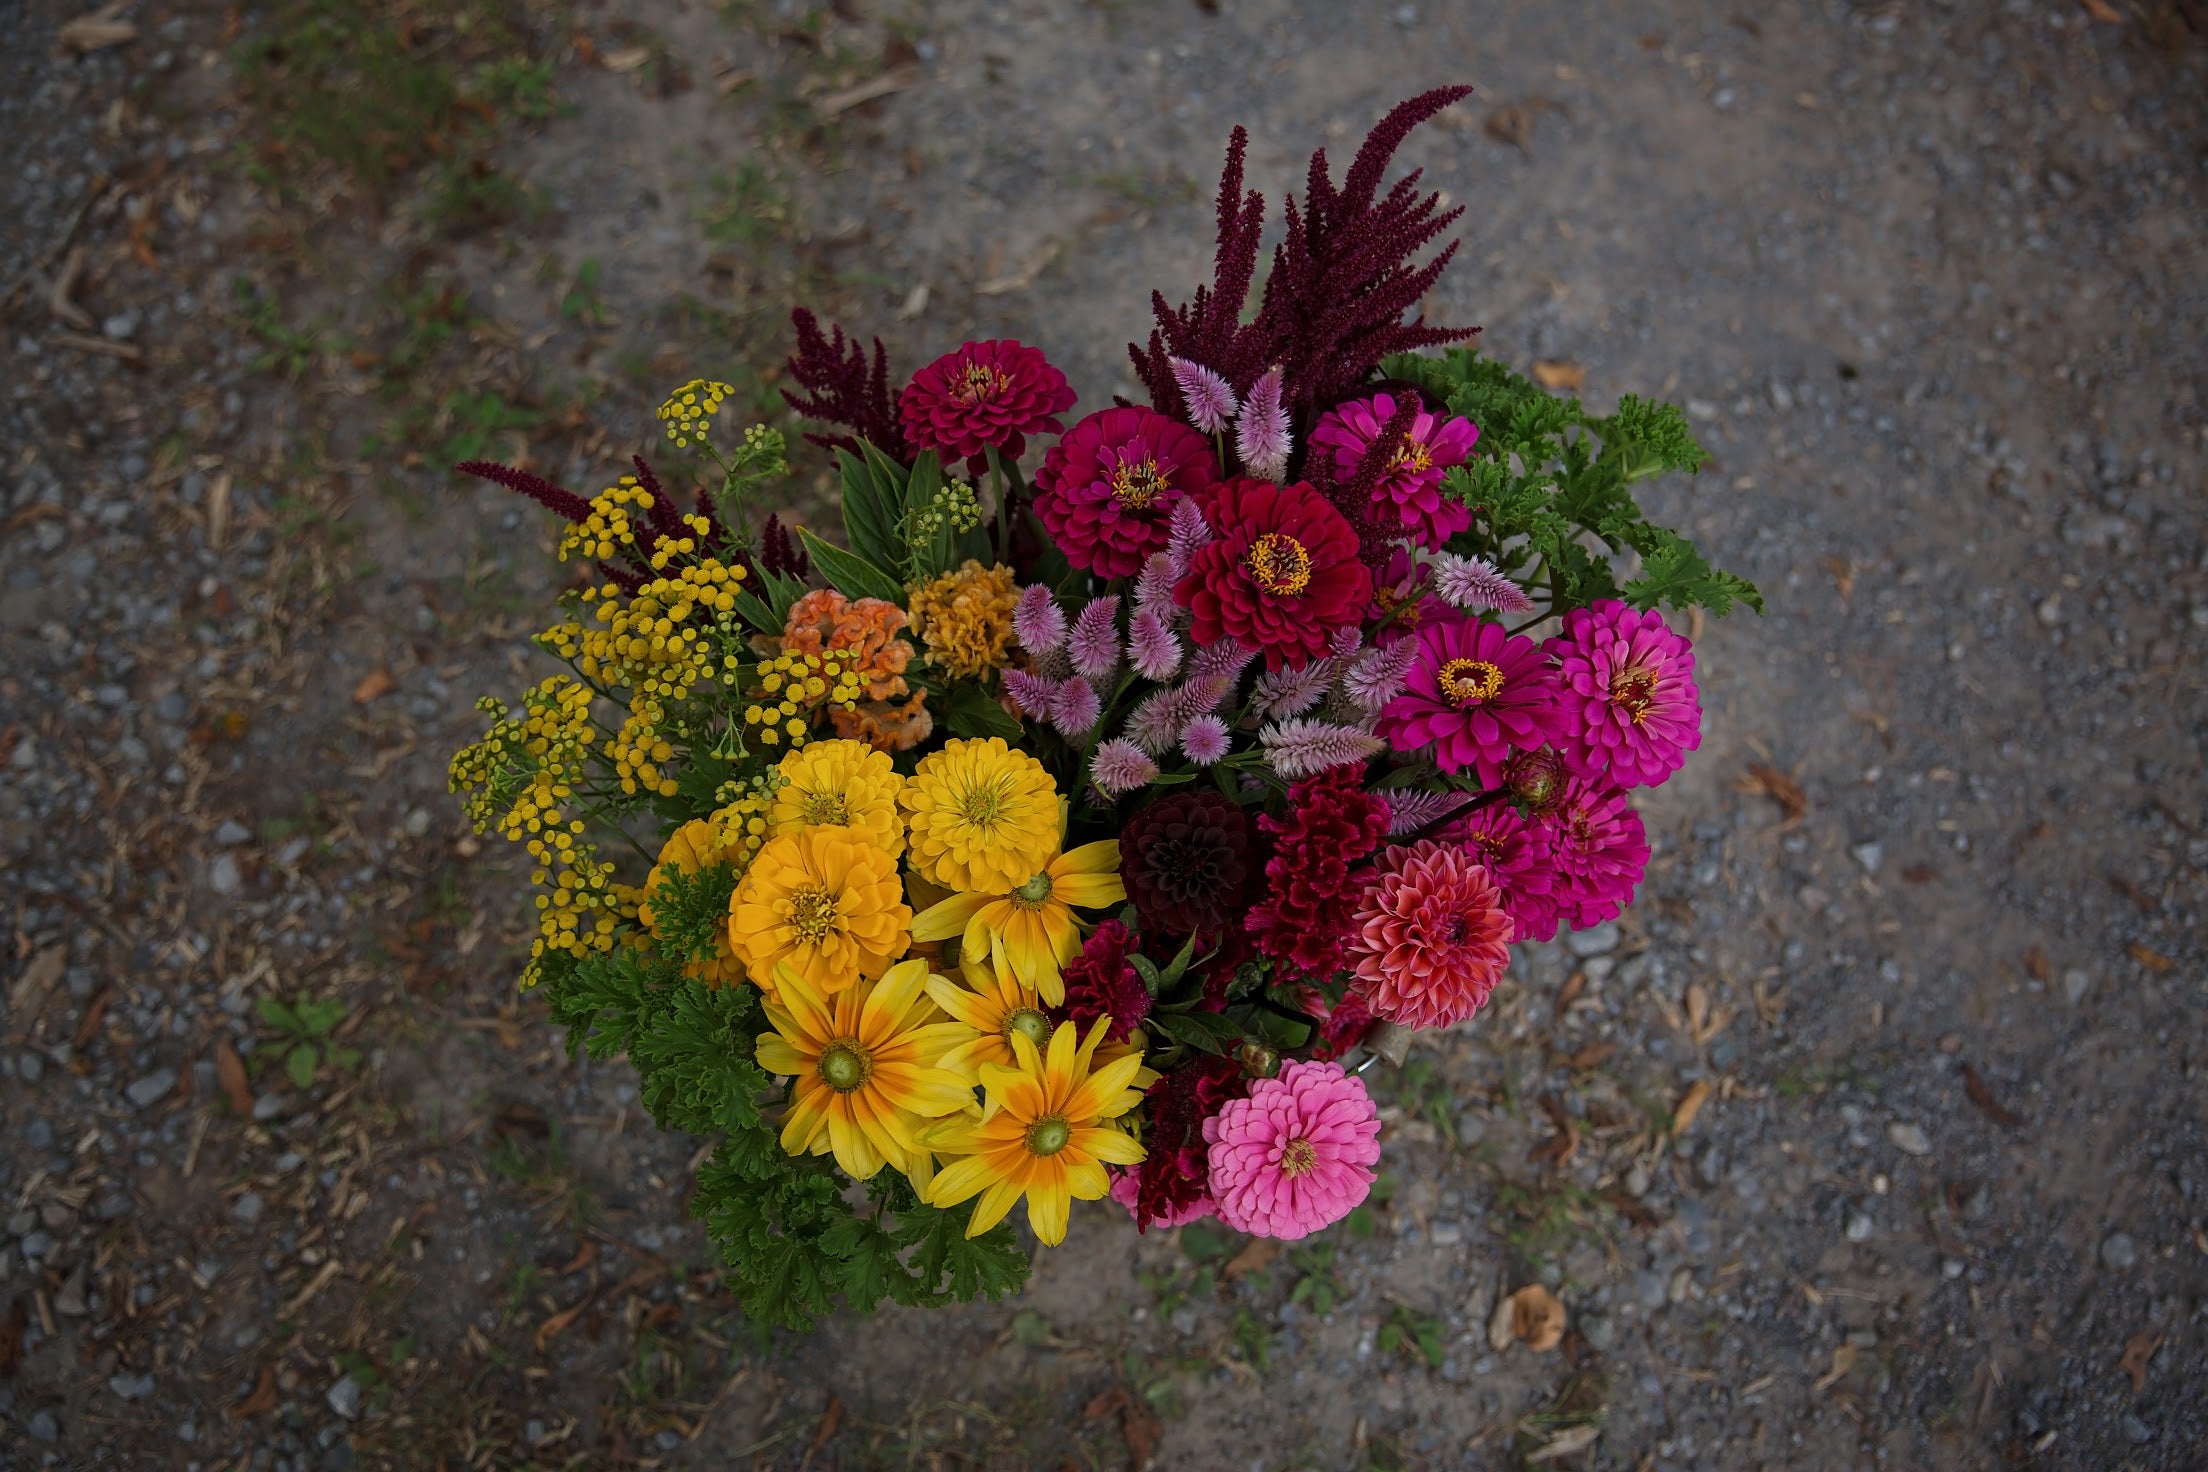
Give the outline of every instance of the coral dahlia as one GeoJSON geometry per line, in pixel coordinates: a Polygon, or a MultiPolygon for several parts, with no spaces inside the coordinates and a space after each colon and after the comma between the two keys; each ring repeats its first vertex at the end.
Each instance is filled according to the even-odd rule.
{"type": "Polygon", "coordinates": [[[1375,881],[1365,892],[1355,916],[1348,947],[1360,991],[1376,1016],[1408,1028],[1444,1027],[1471,1017],[1484,1003],[1506,966],[1514,922],[1504,907],[1503,896],[1475,850],[1426,840],[1408,848],[1391,848],[1377,861],[1375,881]]]}
{"type": "Polygon", "coordinates": [[[1653,786],[1664,781],[1682,765],[1685,753],[1699,747],[1701,715],[1690,641],[1670,629],[1656,610],[1637,612],[1618,600],[1604,600],[1564,615],[1561,632],[1546,647],[1559,660],[1562,697],[1555,741],[1574,774],[1594,778],[1605,774],[1620,787],[1653,786]]]}
{"type": "Polygon", "coordinates": [[[1297,1240],[1343,1219],[1369,1195],[1379,1154],[1377,1110],[1362,1083],[1332,1063],[1289,1062],[1276,1078],[1254,1080],[1245,1099],[1232,1101],[1204,1123],[1210,1191],[1222,1221],[1235,1230],[1283,1240],[1297,1240]]]}
{"type": "Polygon", "coordinates": [[[1192,557],[1188,573],[1175,585],[1175,600],[1193,614],[1190,636],[1199,648],[1228,638],[1261,651],[1269,669],[1302,665],[1327,653],[1327,636],[1341,626],[1358,622],[1372,594],[1371,573],[1359,559],[1358,537],[1343,515],[1305,482],[1282,486],[1239,477],[1219,484],[1203,498],[1202,511],[1215,536],[1192,557]]]}
{"type": "Polygon", "coordinates": [[[1072,565],[1105,577],[1132,576],[1151,553],[1167,549],[1174,506],[1183,498],[1207,490],[1216,479],[1212,446],[1191,428],[1145,407],[1118,407],[1100,411],[1079,421],[1046,455],[1034,478],[1034,509],[1072,565]]]}
{"type": "Polygon", "coordinates": [[[1383,709],[1377,729],[1401,751],[1430,747],[1443,771],[1473,769],[1486,787],[1498,785],[1512,751],[1540,747],[1547,739],[1559,695],[1556,677],[1540,647],[1531,639],[1509,635],[1500,624],[1467,618],[1454,618],[1425,625],[1418,634],[1420,654],[1406,676],[1406,688],[1383,709]]]}
{"type": "MultiPolygon", "coordinates": [[[[1422,407],[1416,412],[1405,439],[1384,468],[1371,493],[1370,507],[1377,518],[1399,525],[1425,547],[1438,548],[1472,523],[1470,509],[1441,493],[1445,470],[1465,462],[1479,434],[1468,418],[1436,416],[1422,407]]],[[[1338,479],[1348,480],[1399,409],[1395,397],[1382,393],[1341,404],[1323,417],[1310,435],[1314,450],[1331,452],[1338,479]]]]}
{"type": "Polygon", "coordinates": [[[1010,460],[1020,457],[1028,434],[1063,431],[1057,415],[1073,407],[1077,397],[1064,376],[1037,350],[1013,340],[968,342],[918,371],[899,397],[899,412],[905,433],[915,447],[936,450],[947,460],[962,457],[976,474],[986,467],[986,449],[995,448],[1010,460]]]}

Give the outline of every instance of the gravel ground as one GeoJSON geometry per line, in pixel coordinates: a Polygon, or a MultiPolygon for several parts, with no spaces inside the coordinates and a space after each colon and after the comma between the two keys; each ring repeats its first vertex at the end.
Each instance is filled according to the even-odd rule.
{"type": "Polygon", "coordinates": [[[0,1468],[690,1467],[2197,1467],[2208,1436],[2208,1123],[2203,1120],[2208,819],[2203,12],[2191,1],[1634,7],[1351,7],[1304,3],[688,7],[665,0],[532,16],[562,108],[499,128],[485,162],[527,202],[490,227],[456,218],[421,174],[374,198],[325,172],[273,169],[233,63],[268,15],[126,6],[133,35],[78,55],[51,0],[0,11],[0,542],[0,863],[11,914],[0,1006],[0,1468]],[[528,930],[515,865],[464,831],[442,777],[478,695],[519,685],[553,584],[548,525],[437,469],[459,439],[590,486],[647,441],[649,403],[693,373],[736,377],[766,399],[782,304],[799,295],[889,338],[906,367],[971,335],[1042,345],[1096,404],[1118,390],[1152,284],[1178,297],[1203,268],[1215,151],[1233,122],[1253,128],[1252,182],[1278,199],[1316,142],[1343,153],[1396,96],[1459,77],[1480,91],[1406,153],[1467,210],[1465,250],[1433,314],[1483,323],[1490,353],[1577,370],[1598,407],[1634,391],[1684,400],[1719,462],[1655,507],[1765,589],[1771,609],[1699,630],[1708,719],[1701,753],[1645,806],[1657,859],[1625,922],[1524,952],[1489,1010],[1383,1079],[1389,1200],[1318,1247],[1277,1254],[1090,1210],[1017,1302],[756,1339],[721,1292],[684,1201],[699,1142],[654,1134],[624,1068],[572,1062],[510,979],[528,930]],[[1498,1297],[1537,1282],[1565,1303],[1568,1332],[1545,1353],[1496,1333],[1498,1297]]]}

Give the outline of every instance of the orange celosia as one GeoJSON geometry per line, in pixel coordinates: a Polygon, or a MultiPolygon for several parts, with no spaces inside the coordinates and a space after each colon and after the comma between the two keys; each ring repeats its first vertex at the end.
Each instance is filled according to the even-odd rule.
{"type": "Polygon", "coordinates": [[[898,636],[906,625],[905,611],[884,600],[864,598],[853,601],[833,589],[808,591],[790,610],[782,643],[785,651],[803,654],[844,651],[855,657],[853,669],[866,696],[855,709],[833,709],[830,718],[839,737],[866,741],[881,750],[908,750],[932,733],[932,719],[924,706],[924,692],[912,690],[903,676],[914,651],[912,644],[898,636]]]}

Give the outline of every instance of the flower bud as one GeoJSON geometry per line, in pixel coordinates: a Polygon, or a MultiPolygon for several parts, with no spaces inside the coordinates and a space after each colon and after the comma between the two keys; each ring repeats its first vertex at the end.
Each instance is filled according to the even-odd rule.
{"type": "Polygon", "coordinates": [[[1253,1039],[1244,1041],[1237,1050],[1236,1057],[1245,1075],[1254,1078],[1274,1078],[1280,1073],[1281,1061],[1278,1051],[1265,1043],[1253,1039]]]}

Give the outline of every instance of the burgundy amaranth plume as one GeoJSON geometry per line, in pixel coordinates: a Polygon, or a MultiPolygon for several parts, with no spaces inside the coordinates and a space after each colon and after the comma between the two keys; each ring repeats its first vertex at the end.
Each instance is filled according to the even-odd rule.
{"type": "Polygon", "coordinates": [[[853,435],[805,434],[807,440],[827,449],[845,449],[857,454],[862,439],[896,461],[909,462],[912,458],[889,385],[887,353],[879,338],[874,339],[871,360],[855,338],[847,338],[842,328],[831,323],[829,335],[823,336],[817,317],[801,306],[790,314],[797,334],[798,349],[786,361],[787,372],[805,393],[781,389],[784,400],[802,416],[848,427],[853,435]]]}

